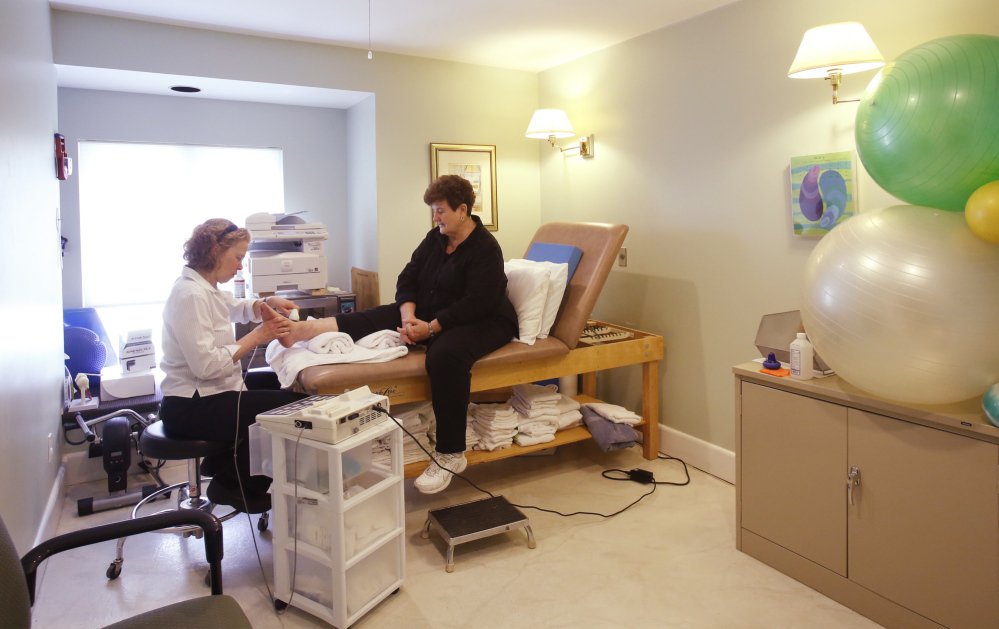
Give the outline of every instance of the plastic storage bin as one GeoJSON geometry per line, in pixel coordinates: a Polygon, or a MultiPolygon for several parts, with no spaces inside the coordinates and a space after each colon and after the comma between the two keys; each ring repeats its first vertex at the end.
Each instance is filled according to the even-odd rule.
{"type": "Polygon", "coordinates": [[[404,578],[405,520],[403,489],[402,433],[394,421],[385,421],[337,444],[329,444],[270,431],[272,466],[275,472],[272,487],[275,596],[279,607],[289,604],[316,616],[340,629],[345,629],[401,586],[404,578]],[[390,442],[389,465],[373,462],[372,449],[376,441],[386,437],[390,442]]]}

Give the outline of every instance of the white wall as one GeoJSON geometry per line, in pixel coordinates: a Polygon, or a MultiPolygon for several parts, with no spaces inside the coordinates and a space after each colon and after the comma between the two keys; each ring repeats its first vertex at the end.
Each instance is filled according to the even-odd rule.
{"type": "MultiPolygon", "coordinates": [[[[798,309],[803,267],[816,241],[792,235],[788,167],[790,156],[854,149],[855,102],[831,106],[831,89],[825,81],[788,80],[785,76],[805,29],[825,23],[852,20],[862,21],[888,60],[927,40],[950,34],[981,32],[999,35],[999,5],[993,0],[917,0],[910,2],[745,0],[540,74],[541,105],[566,108],[577,131],[595,133],[595,159],[581,160],[542,150],[542,220],[591,220],[629,223],[629,266],[615,269],[597,307],[598,316],[665,335],[667,357],[661,373],[663,424],[729,450],[734,449],[734,408],[731,366],[759,355],[752,342],[761,316],[766,313],[798,309]]],[[[601,385],[601,396],[637,408],[640,382],[637,370],[621,370],[601,385]]],[[[864,210],[889,205],[895,201],[862,173],[858,205],[864,210]]],[[[845,77],[842,98],[858,97],[874,72],[845,77]]]]}
{"type": "MultiPolygon", "coordinates": [[[[349,287],[348,254],[350,238],[347,228],[347,147],[346,114],[344,110],[123,93],[61,88],[59,92],[59,125],[71,152],[76,154],[78,140],[121,141],[282,148],[283,152],[285,180],[285,209],[290,212],[305,211],[306,220],[324,222],[329,228],[330,240],[326,242],[330,285],[349,287]]],[[[66,254],[63,290],[66,307],[81,307],[81,279],[79,237],[79,177],[73,177],[62,189],[64,233],[70,240],[66,254]]],[[[207,207],[204,219],[214,217],[207,207]]],[[[139,202],[135,210],[141,215],[142,206],[139,202]]],[[[152,235],[139,233],[137,237],[148,237],[152,235]]],[[[183,243],[176,243],[178,253],[183,243]]]]}
{"type": "Polygon", "coordinates": [[[61,440],[60,428],[62,368],[62,303],[60,291],[60,259],[57,224],[59,183],[55,179],[53,137],[56,127],[56,80],[52,60],[48,2],[44,0],[17,0],[0,3],[0,81],[5,87],[0,103],[0,225],[4,231],[0,248],[0,331],[4,332],[0,354],[0,474],[0,513],[20,552],[26,552],[34,541],[56,478],[58,458],[47,459],[49,433],[61,440]]]}
{"type": "Polygon", "coordinates": [[[351,182],[374,177],[376,194],[351,198],[351,208],[377,216],[377,242],[366,248],[357,263],[373,268],[366,262],[376,255],[383,300],[393,296],[395,277],[430,226],[429,213],[421,198],[430,178],[429,144],[437,142],[497,145],[498,206],[501,227],[496,236],[509,257],[523,253],[540,221],[537,141],[522,137],[525,127],[537,103],[537,74],[379,53],[369,62],[365,51],[118,19],[93,15],[53,11],[53,52],[57,63],[62,64],[332,88],[374,93],[374,103],[361,104],[357,117],[374,116],[375,126],[373,149],[354,145],[352,156],[368,169],[348,175],[351,182]]]}

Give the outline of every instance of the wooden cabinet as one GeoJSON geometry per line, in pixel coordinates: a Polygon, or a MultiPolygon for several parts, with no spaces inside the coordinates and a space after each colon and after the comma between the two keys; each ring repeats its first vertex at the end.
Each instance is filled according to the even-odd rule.
{"type": "Polygon", "coordinates": [[[868,396],[835,377],[801,382],[761,375],[755,362],[736,367],[737,461],[737,547],[888,627],[985,627],[994,629],[999,623],[999,429],[982,419],[975,403],[933,407],[909,407],[868,396]]]}

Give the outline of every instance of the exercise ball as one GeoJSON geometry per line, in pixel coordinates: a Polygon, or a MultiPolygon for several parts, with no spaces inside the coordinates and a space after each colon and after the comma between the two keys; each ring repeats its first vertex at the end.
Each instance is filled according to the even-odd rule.
{"type": "Polygon", "coordinates": [[[805,330],[822,359],[850,384],[884,398],[908,403],[929,404],[950,403],[982,395],[989,385],[999,380],[999,336],[994,329],[999,319],[999,248],[972,235],[961,214],[918,206],[898,205],[853,216],[829,232],[814,248],[806,267],[801,313],[805,330]]]}
{"type": "Polygon", "coordinates": [[[908,203],[961,212],[972,192],[987,182],[999,179],[999,65],[999,37],[986,35],[956,35],[930,41],[907,51],[885,66],[869,85],[858,106],[855,129],[857,151],[866,170],[884,190],[908,203]]]}
{"type": "Polygon", "coordinates": [[[985,184],[976,190],[969,198],[965,208],[965,218],[969,227],[974,234],[986,241],[999,244],[999,180],[985,184]]]}

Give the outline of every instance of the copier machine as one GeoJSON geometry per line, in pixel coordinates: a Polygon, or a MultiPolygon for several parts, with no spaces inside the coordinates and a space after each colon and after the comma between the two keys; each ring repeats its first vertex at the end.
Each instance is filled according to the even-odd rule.
{"type": "Polygon", "coordinates": [[[252,240],[249,249],[248,262],[247,291],[256,295],[287,291],[308,292],[327,288],[327,262],[322,243],[329,238],[326,227],[319,223],[309,223],[295,214],[256,213],[246,218],[246,229],[250,232],[252,240]]]}

